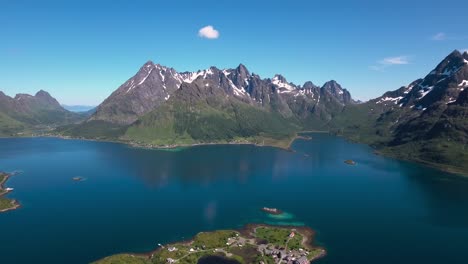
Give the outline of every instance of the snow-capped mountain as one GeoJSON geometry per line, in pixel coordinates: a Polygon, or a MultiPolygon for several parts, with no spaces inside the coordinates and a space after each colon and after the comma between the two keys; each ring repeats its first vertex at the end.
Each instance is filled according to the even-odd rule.
{"type": "Polygon", "coordinates": [[[441,103],[448,104],[455,102],[459,95],[468,85],[468,53],[461,53],[456,50],[447,56],[441,63],[424,78],[416,80],[410,84],[395,91],[388,92],[381,97],[375,100],[377,104],[390,105],[395,105],[399,107],[405,107],[414,108],[418,110],[425,110],[430,107],[441,103]]]}
{"type": "MultiPolygon", "coordinates": [[[[245,103],[271,110],[277,111],[286,118],[295,114],[293,104],[301,98],[309,104],[319,105],[322,97],[322,103],[332,101],[340,107],[353,102],[349,93],[334,81],[327,82],[321,89],[307,81],[302,87],[289,82],[282,76],[278,74],[271,79],[263,79],[255,74],[251,74],[245,66],[241,64],[237,68],[221,70],[215,67],[194,72],[178,72],[172,68],[153,63],[149,61],[143,65],[137,73],[114,92],[99,106],[90,120],[100,120],[123,125],[127,125],[134,122],[140,117],[151,111],[170,99],[174,92],[180,88],[183,83],[191,83],[197,80],[202,80],[223,90],[227,96],[232,96],[245,103]]],[[[308,111],[313,114],[315,107],[308,106],[308,111]]]]}
{"type": "Polygon", "coordinates": [[[364,103],[345,107],[343,112],[332,122],[335,130],[356,140],[379,146],[386,152],[399,158],[410,159],[427,162],[434,164],[448,164],[456,170],[467,169],[468,153],[465,148],[468,143],[468,52],[453,51],[445,58],[430,72],[426,76],[396,90],[387,92],[382,96],[364,103]]]}

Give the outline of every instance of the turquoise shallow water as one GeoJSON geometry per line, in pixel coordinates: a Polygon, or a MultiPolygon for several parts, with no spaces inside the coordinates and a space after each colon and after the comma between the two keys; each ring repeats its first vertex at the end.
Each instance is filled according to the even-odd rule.
{"type": "Polygon", "coordinates": [[[320,263],[466,263],[468,248],[468,180],[418,165],[376,156],[369,147],[324,134],[314,134],[311,141],[297,140],[293,145],[294,153],[272,148],[247,146],[203,146],[185,149],[177,152],[136,149],[120,144],[48,138],[0,139],[0,170],[10,171],[19,170],[24,172],[10,179],[7,186],[16,188],[9,196],[18,199],[22,205],[21,209],[0,215],[0,249],[1,263],[85,263],[119,252],[144,252],[154,248],[159,244],[188,238],[201,231],[225,228],[237,228],[247,223],[256,222],[275,224],[306,225],[318,231],[318,241],[330,252],[320,263]],[[287,213],[282,216],[270,216],[259,210],[265,206],[279,208],[287,213]],[[357,161],[356,167],[343,164],[347,158],[357,161]],[[74,182],[71,177],[84,177],[86,181],[74,182]]]}

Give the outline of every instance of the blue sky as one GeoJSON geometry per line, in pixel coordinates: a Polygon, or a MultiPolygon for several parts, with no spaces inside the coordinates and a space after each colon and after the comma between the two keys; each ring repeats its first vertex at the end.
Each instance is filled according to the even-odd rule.
{"type": "Polygon", "coordinates": [[[48,91],[62,103],[96,105],[130,77],[149,59],[180,71],[191,71],[214,66],[221,68],[235,67],[240,63],[245,64],[249,69],[265,78],[281,73],[290,81],[301,84],[308,80],[320,85],[333,78],[350,90],[354,98],[369,99],[378,96],[388,90],[394,90],[426,74],[451,51],[468,49],[468,29],[466,17],[468,6],[465,1],[308,1],[304,0],[272,1],[237,0],[233,1],[183,1],[177,0],[153,1],[38,1],[0,0],[0,90],[11,96],[19,92],[34,93],[41,88],[48,91]],[[211,39],[199,37],[199,29],[209,25],[213,26],[220,36],[211,39]]]}

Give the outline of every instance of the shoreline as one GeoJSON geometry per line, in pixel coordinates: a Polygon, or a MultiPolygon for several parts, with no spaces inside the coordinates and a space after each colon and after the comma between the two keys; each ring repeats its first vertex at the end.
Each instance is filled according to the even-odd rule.
{"type": "Polygon", "coordinates": [[[274,144],[261,144],[254,142],[249,141],[229,142],[204,142],[188,144],[178,144],[162,146],[156,146],[149,144],[143,144],[135,142],[123,140],[102,139],[77,137],[54,135],[48,135],[26,136],[22,137],[20,136],[4,137],[0,137],[5,139],[20,138],[54,138],[66,140],[79,140],[97,142],[102,142],[122,144],[130,147],[135,148],[153,150],[167,150],[181,148],[186,148],[202,146],[223,145],[249,145],[257,147],[271,147],[280,149],[292,152],[291,146],[293,142],[302,136],[297,135],[304,132],[298,132],[292,137],[288,141],[287,146],[283,146],[274,144]]]}
{"type": "Polygon", "coordinates": [[[287,146],[282,146],[271,144],[260,144],[253,142],[213,142],[203,143],[183,144],[179,144],[167,146],[150,146],[122,140],[100,139],[85,138],[54,135],[23,136],[0,137],[5,139],[14,138],[55,138],[67,140],[77,140],[112,143],[122,144],[134,148],[152,150],[171,150],[179,148],[186,148],[202,146],[227,145],[249,145],[257,147],[271,147],[290,152],[294,152],[292,145],[296,139],[309,140],[304,138],[299,134],[306,133],[327,133],[344,139],[349,142],[366,145],[373,149],[374,153],[377,155],[401,161],[411,162],[447,173],[459,177],[468,178],[468,172],[451,166],[431,162],[418,159],[404,158],[399,157],[378,149],[370,144],[368,144],[351,139],[343,135],[335,134],[325,131],[306,130],[297,132],[294,137],[292,137],[287,146]]]}
{"type": "Polygon", "coordinates": [[[390,153],[386,153],[383,151],[373,148],[375,154],[381,156],[393,159],[400,161],[403,161],[417,164],[430,168],[438,170],[442,172],[448,173],[454,176],[459,177],[468,178],[468,172],[459,169],[452,166],[435,163],[419,159],[413,158],[402,158],[390,153]]]}
{"type": "Polygon", "coordinates": [[[189,239],[179,240],[163,244],[158,245],[158,247],[153,250],[147,252],[141,253],[123,252],[104,257],[92,262],[93,264],[100,263],[111,257],[116,256],[127,255],[133,257],[139,257],[144,259],[149,260],[156,254],[170,246],[176,244],[189,245],[194,242],[197,235],[205,233],[210,233],[220,231],[232,231],[237,232],[242,235],[250,239],[257,239],[254,235],[256,229],[261,227],[274,228],[289,229],[294,230],[304,236],[302,242],[301,240],[301,245],[308,250],[320,250],[320,253],[309,260],[309,263],[316,261],[318,259],[325,257],[327,254],[326,250],[321,246],[316,246],[315,243],[316,231],[309,227],[305,226],[272,225],[268,224],[250,223],[246,224],[240,228],[230,229],[223,229],[199,232],[189,239]]]}
{"type": "Polygon", "coordinates": [[[13,174],[11,174],[4,172],[0,172],[1,175],[2,173],[4,177],[0,183],[0,199],[5,199],[10,202],[11,207],[0,209],[0,213],[18,209],[21,205],[19,203],[16,199],[11,199],[4,197],[6,195],[10,193],[12,191],[6,190],[5,190],[4,186],[5,184],[12,175],[13,174]]]}
{"type": "Polygon", "coordinates": [[[344,135],[330,133],[330,134],[344,139],[348,142],[352,143],[365,145],[371,148],[374,154],[380,156],[400,161],[408,162],[417,164],[426,167],[430,168],[446,173],[450,174],[456,177],[468,178],[468,171],[454,167],[453,166],[436,163],[431,162],[419,159],[411,158],[403,158],[391,153],[385,152],[385,150],[380,149],[373,145],[362,142],[355,140],[349,138],[344,135]]]}
{"type": "MultiPolygon", "coordinates": [[[[99,142],[117,143],[126,145],[135,148],[147,149],[156,150],[162,150],[182,148],[187,148],[200,146],[221,145],[251,145],[257,147],[271,147],[280,149],[291,152],[294,152],[291,147],[295,140],[299,139],[306,140],[312,140],[311,137],[300,135],[306,133],[329,133],[329,131],[319,130],[302,130],[294,133],[289,139],[285,137],[284,141],[288,140],[288,144],[286,146],[278,144],[262,144],[254,142],[248,141],[249,140],[244,141],[220,142],[203,142],[188,144],[178,144],[162,146],[156,146],[149,144],[139,143],[126,140],[112,139],[103,139],[91,138],[77,137],[57,135],[49,134],[33,136],[27,136],[1,137],[4,138],[38,138],[42,137],[49,138],[57,138],[67,140],[79,140],[99,142]]],[[[276,140],[279,142],[282,140],[276,140]]]]}

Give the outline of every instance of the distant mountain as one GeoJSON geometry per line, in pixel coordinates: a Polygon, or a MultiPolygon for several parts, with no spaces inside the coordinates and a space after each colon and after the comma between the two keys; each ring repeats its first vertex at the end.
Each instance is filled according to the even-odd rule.
{"type": "Polygon", "coordinates": [[[394,91],[388,92],[380,97],[361,104],[353,105],[347,105],[339,116],[332,121],[332,127],[339,133],[356,140],[372,144],[379,148],[383,152],[401,158],[419,161],[457,171],[468,171],[468,112],[467,102],[468,86],[468,53],[453,51],[426,76],[394,91]]]}
{"type": "Polygon", "coordinates": [[[63,108],[71,112],[81,113],[86,112],[94,111],[96,107],[97,106],[79,105],[62,105],[63,108]]]}
{"type": "Polygon", "coordinates": [[[302,86],[291,83],[279,74],[270,79],[263,79],[256,74],[252,73],[242,64],[235,68],[222,70],[215,67],[194,72],[178,72],[172,68],[153,63],[149,61],[142,66],[138,72],[115,91],[97,108],[95,113],[83,124],[65,129],[60,132],[76,136],[104,138],[111,137],[160,145],[175,144],[179,142],[192,142],[228,141],[257,138],[274,137],[289,135],[300,129],[323,129],[334,116],[340,113],[345,105],[354,104],[350,94],[335,81],[331,81],[320,87],[316,86],[311,82],[307,82],[302,86]]]}
{"type": "Polygon", "coordinates": [[[18,94],[13,98],[6,95],[2,92],[0,92],[0,135],[13,135],[17,133],[23,133],[27,130],[33,130],[36,128],[40,128],[56,126],[77,122],[83,119],[83,116],[65,110],[58,102],[58,101],[45,91],[41,90],[34,95],[24,94],[18,94]]]}

